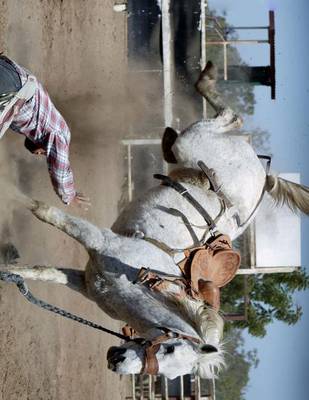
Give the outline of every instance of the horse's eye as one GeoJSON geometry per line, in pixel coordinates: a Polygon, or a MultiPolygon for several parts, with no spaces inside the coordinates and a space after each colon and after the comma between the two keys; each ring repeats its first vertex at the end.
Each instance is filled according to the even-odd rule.
{"type": "Polygon", "coordinates": [[[175,349],[174,345],[170,345],[166,347],[165,350],[165,354],[169,354],[173,353],[175,349]]]}

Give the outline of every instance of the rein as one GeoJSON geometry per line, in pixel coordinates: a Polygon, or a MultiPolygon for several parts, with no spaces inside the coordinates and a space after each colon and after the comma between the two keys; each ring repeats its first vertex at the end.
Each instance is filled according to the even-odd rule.
{"type": "Polygon", "coordinates": [[[42,300],[37,299],[30,291],[23,278],[19,275],[11,273],[4,271],[0,271],[0,280],[9,283],[14,283],[18,288],[21,294],[31,303],[37,306],[49,311],[80,323],[82,324],[101,331],[109,334],[123,340],[127,342],[132,340],[129,337],[108,329],[102,326],[85,319],[81,317],[75,315],[60,308],[52,305],[42,300]]]}

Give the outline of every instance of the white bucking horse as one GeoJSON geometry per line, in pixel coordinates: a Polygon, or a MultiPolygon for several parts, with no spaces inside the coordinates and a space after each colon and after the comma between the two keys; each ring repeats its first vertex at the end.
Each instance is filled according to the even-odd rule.
{"type": "MultiPolygon", "coordinates": [[[[174,257],[180,258],[181,250],[200,244],[209,238],[211,232],[200,212],[171,186],[165,184],[156,186],[139,199],[131,203],[119,217],[111,229],[97,227],[83,219],[72,216],[60,210],[37,201],[31,200],[28,206],[37,218],[56,227],[82,244],[89,253],[89,261],[84,272],[70,269],[35,266],[31,268],[13,265],[7,265],[5,270],[19,275],[26,279],[48,281],[66,285],[92,300],[112,318],[125,321],[145,340],[129,341],[118,347],[111,347],[107,356],[110,369],[121,374],[146,372],[162,374],[171,379],[183,374],[196,373],[205,378],[213,378],[224,362],[222,346],[223,321],[219,313],[201,301],[188,297],[177,297],[178,285],[171,285],[172,290],[162,291],[151,290],[145,285],[135,282],[141,268],[145,267],[163,276],[182,276],[174,257]]],[[[265,190],[271,194],[277,203],[286,203],[293,209],[299,209],[308,214],[309,210],[309,188],[266,174],[262,164],[248,142],[239,136],[229,135],[229,131],[241,126],[241,120],[230,109],[225,107],[215,90],[215,79],[212,66],[208,65],[202,73],[196,86],[198,90],[218,110],[218,116],[212,120],[202,120],[192,125],[178,135],[171,129],[167,130],[163,142],[163,149],[166,160],[176,163],[177,168],[171,174],[172,178],[183,185],[188,193],[201,204],[216,223],[216,229],[234,239],[243,232],[254,216],[261,198],[265,190]],[[208,168],[208,178],[198,165],[199,160],[208,168]]]]}

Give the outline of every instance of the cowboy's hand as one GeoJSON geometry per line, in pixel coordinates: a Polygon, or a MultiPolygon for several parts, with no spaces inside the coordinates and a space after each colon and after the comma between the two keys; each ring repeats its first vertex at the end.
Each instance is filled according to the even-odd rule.
{"type": "Polygon", "coordinates": [[[71,202],[70,205],[76,206],[85,210],[86,211],[88,210],[91,205],[90,200],[90,198],[86,196],[82,193],[80,192],[76,192],[76,194],[74,198],[71,202]]]}

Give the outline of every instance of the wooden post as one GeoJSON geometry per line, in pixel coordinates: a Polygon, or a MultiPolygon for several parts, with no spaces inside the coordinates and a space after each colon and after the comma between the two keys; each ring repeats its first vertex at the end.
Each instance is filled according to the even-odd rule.
{"type": "Polygon", "coordinates": [[[201,396],[201,389],[200,380],[199,376],[195,375],[194,386],[195,384],[195,400],[200,400],[201,396]]]}
{"type": "Polygon", "coordinates": [[[247,275],[258,274],[277,273],[288,273],[295,272],[300,270],[300,266],[293,266],[289,267],[283,266],[279,266],[275,267],[260,267],[244,268],[240,268],[237,272],[238,275],[247,275]]]}
{"type": "Polygon", "coordinates": [[[185,399],[184,394],[184,380],[182,374],[180,377],[180,400],[184,400],[185,399]]]}
{"type": "Polygon", "coordinates": [[[155,400],[155,376],[151,375],[148,376],[149,380],[149,400],[155,400]]]}
{"type": "Polygon", "coordinates": [[[238,39],[240,40],[227,40],[224,42],[216,40],[212,40],[207,42],[207,45],[221,45],[225,44],[229,45],[246,44],[264,44],[268,43],[268,40],[242,40],[238,39]]]}
{"type": "Polygon", "coordinates": [[[129,202],[131,202],[133,197],[132,178],[132,160],[131,149],[131,145],[129,142],[127,145],[127,156],[128,174],[128,198],[129,202]]]}
{"type": "Polygon", "coordinates": [[[168,392],[168,381],[166,377],[161,377],[161,388],[162,400],[168,400],[169,397],[168,392]]]}
{"type": "Polygon", "coordinates": [[[227,80],[228,79],[227,72],[227,44],[225,43],[223,44],[224,60],[224,80],[227,80]]]}
{"type": "Polygon", "coordinates": [[[144,375],[140,374],[139,377],[140,394],[140,400],[144,400],[144,385],[143,378],[144,380],[144,375]]]}
{"type": "MultiPolygon", "coordinates": [[[[201,0],[201,12],[200,16],[201,32],[201,60],[200,62],[201,70],[203,70],[206,64],[206,13],[207,1],[205,0],[201,0]]],[[[203,116],[206,120],[207,116],[207,103],[205,98],[203,96],[203,116]]]]}
{"type": "Polygon", "coordinates": [[[173,126],[173,90],[174,92],[173,84],[174,74],[173,61],[174,57],[173,56],[174,52],[173,47],[174,40],[173,39],[173,32],[170,12],[171,0],[161,0],[162,26],[162,37],[163,59],[163,67],[164,89],[164,118],[165,126],[173,126]]]}
{"type": "Polygon", "coordinates": [[[132,387],[132,400],[136,400],[136,391],[135,378],[135,374],[133,374],[131,375],[132,387]]]}

